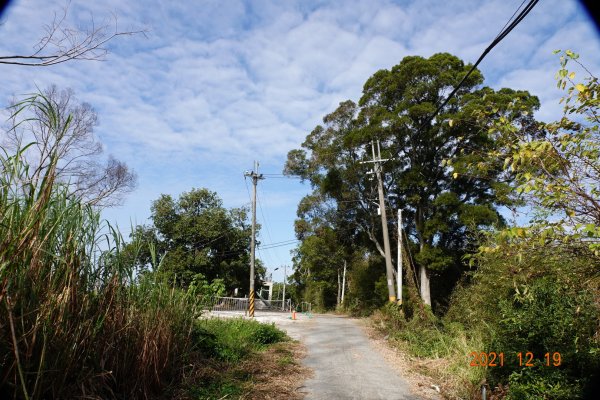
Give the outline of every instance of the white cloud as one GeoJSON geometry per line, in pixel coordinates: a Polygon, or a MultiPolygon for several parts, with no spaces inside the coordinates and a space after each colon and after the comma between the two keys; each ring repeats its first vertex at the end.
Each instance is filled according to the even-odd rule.
{"type": "MultiPolygon", "coordinates": [[[[97,20],[107,21],[114,10],[123,29],[151,28],[147,36],[120,37],[110,45],[111,53],[105,63],[73,62],[46,69],[0,66],[0,102],[5,103],[14,94],[27,93],[55,82],[59,87],[72,87],[81,99],[90,102],[98,111],[101,123],[97,132],[109,152],[131,164],[140,174],[140,188],[115,215],[121,221],[125,215],[149,215],[148,205],[162,190],[174,194],[202,185],[222,193],[228,205],[239,205],[246,196],[241,171],[251,168],[253,159],[263,160],[263,171],[280,173],[288,150],[300,145],[307,133],[344,99],[359,100],[364,81],[379,68],[390,68],[407,55],[427,56],[444,50],[473,63],[520,4],[520,0],[395,2],[386,0],[287,2],[261,0],[256,2],[205,0],[197,2],[119,1],[96,2],[73,0],[69,22],[84,25],[92,12],[97,20]]],[[[553,80],[558,61],[550,53],[555,48],[570,48],[581,53],[582,58],[593,71],[600,68],[600,44],[595,30],[575,0],[550,0],[541,2],[509,36],[489,54],[480,66],[490,86],[528,89],[542,99],[541,117],[550,119],[559,111],[553,80]]],[[[41,36],[51,14],[65,4],[61,1],[22,0],[13,2],[0,29],[0,54],[27,53],[41,36]]],[[[273,220],[292,221],[297,201],[306,188],[291,182],[277,186],[266,194],[276,210],[273,220]]],[[[284,227],[285,239],[293,237],[292,226],[284,227]]]]}

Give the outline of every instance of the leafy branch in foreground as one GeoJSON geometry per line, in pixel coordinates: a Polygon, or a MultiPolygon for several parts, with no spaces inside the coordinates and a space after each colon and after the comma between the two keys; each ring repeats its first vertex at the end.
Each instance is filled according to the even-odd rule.
{"type": "MultiPolygon", "coordinates": [[[[560,53],[560,70],[556,73],[557,87],[567,93],[559,102],[564,105],[562,119],[549,123],[540,122],[534,130],[524,131],[516,129],[512,119],[503,117],[496,120],[489,130],[490,135],[496,137],[501,144],[501,151],[496,154],[489,154],[490,159],[501,159],[506,173],[514,176],[517,195],[529,205],[534,207],[534,217],[530,227],[516,227],[504,231],[502,236],[508,240],[528,236],[537,236],[540,245],[559,243],[556,239],[585,241],[596,256],[600,255],[600,103],[598,96],[600,89],[598,79],[578,61],[579,55],[569,50],[560,53]],[[576,73],[567,69],[568,62],[576,62],[587,75],[582,81],[576,81],[576,73]]],[[[470,173],[477,174],[478,165],[472,165],[458,170],[464,174],[470,167],[470,173]]],[[[521,110],[524,106],[518,101],[511,104],[514,110],[521,110]]]]}

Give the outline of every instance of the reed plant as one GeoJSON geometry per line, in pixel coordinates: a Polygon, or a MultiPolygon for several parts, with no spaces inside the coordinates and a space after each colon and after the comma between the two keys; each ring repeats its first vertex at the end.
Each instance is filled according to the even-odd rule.
{"type": "Polygon", "coordinates": [[[28,129],[43,123],[53,137],[46,143],[34,143],[29,146],[51,146],[50,156],[42,167],[43,173],[33,177],[25,156],[27,145],[12,151],[2,148],[0,161],[0,398],[31,399],[85,398],[150,398],[158,395],[165,386],[179,379],[182,368],[194,350],[192,337],[200,310],[196,286],[186,290],[174,288],[153,272],[138,274],[129,258],[121,256],[122,239],[118,231],[100,219],[99,211],[83,203],[69,192],[68,184],[57,180],[56,171],[61,162],[58,147],[71,122],[70,115],[61,115],[55,102],[41,94],[35,94],[19,103],[12,109],[12,117],[21,121],[20,127],[28,129]]]}

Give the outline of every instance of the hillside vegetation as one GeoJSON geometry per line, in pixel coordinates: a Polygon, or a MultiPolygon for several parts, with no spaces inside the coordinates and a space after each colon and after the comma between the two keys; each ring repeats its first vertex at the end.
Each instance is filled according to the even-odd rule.
{"type": "Polygon", "coordinates": [[[150,243],[139,241],[129,245],[125,254],[123,240],[118,231],[100,220],[99,211],[71,194],[69,185],[57,179],[56,170],[63,165],[58,151],[72,120],[71,115],[63,114],[51,98],[39,93],[16,105],[13,116],[24,124],[41,123],[55,141],[44,164],[38,178],[31,175],[34,166],[28,164],[25,156],[27,145],[10,154],[5,148],[0,155],[0,366],[0,397],[19,399],[109,398],[130,399],[163,398],[207,398],[200,395],[224,392],[231,383],[251,381],[252,375],[234,380],[220,378],[233,363],[248,358],[268,345],[284,340],[285,335],[273,326],[238,320],[224,321],[200,320],[204,298],[213,294],[215,287],[198,276],[184,287],[173,285],[168,275],[159,273],[162,266],[156,263],[155,247],[150,243]],[[133,249],[149,252],[151,266],[140,269],[133,249]]]}
{"type": "Polygon", "coordinates": [[[477,70],[433,119],[432,114],[469,67],[453,56],[440,53],[429,58],[407,57],[391,69],[379,71],[366,81],[360,103],[344,102],[308,135],[301,149],[290,151],[285,171],[309,180],[314,190],[299,203],[296,230],[301,243],[296,252],[293,295],[309,299],[322,309],[334,308],[361,315],[373,314],[373,322],[389,339],[392,344],[415,356],[414,369],[434,376],[446,398],[481,398],[482,385],[493,398],[526,399],[594,399],[600,379],[600,114],[598,79],[580,63],[577,53],[559,50],[560,68],[556,75],[556,86],[564,92],[563,111],[554,122],[541,122],[533,118],[540,102],[527,92],[510,89],[495,90],[482,86],[483,78],[477,70]],[[381,144],[384,171],[383,184],[387,193],[388,223],[392,242],[398,241],[398,224],[393,212],[402,208],[403,277],[402,305],[387,302],[389,291],[383,258],[381,220],[372,206],[377,183],[368,169],[374,140],[381,144]],[[339,275],[346,264],[348,270],[347,297],[341,302],[339,275]]]}

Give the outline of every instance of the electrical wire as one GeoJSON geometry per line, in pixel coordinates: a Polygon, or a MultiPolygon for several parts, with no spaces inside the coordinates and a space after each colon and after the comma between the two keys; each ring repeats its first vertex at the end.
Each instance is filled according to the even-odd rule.
{"type": "MultiPolygon", "coordinates": [[[[518,14],[516,18],[513,17],[522,8],[524,1],[519,7],[504,26],[500,32],[490,44],[483,52],[467,73],[453,90],[428,118],[422,123],[418,129],[420,131],[433,120],[438,113],[445,107],[458,91],[467,79],[477,67],[490,51],[504,39],[529,13],[540,0],[530,0],[524,8],[518,14]]],[[[402,150],[399,147],[394,158],[400,154],[402,150]]],[[[386,160],[382,164],[388,163],[391,159],[386,160]]]]}
{"type": "Polygon", "coordinates": [[[523,6],[527,0],[523,0],[522,2],[512,15],[510,18],[503,27],[500,32],[496,37],[497,38],[499,37],[500,33],[504,31],[509,24],[513,19],[517,13],[523,6]]]}
{"type": "MultiPolygon", "coordinates": [[[[484,51],[459,83],[444,101],[428,119],[427,123],[429,123],[454,96],[467,79],[485,57],[488,53],[510,33],[524,18],[540,0],[530,0],[529,2],[517,17],[507,27],[505,26],[492,42],[484,51]]],[[[520,9],[522,5],[518,7],[520,9]]],[[[514,13],[512,19],[514,18],[514,13]]]]}
{"type": "Polygon", "coordinates": [[[289,241],[283,242],[281,242],[277,244],[270,244],[258,246],[258,248],[265,249],[270,249],[280,247],[290,246],[295,244],[300,241],[298,239],[294,239],[289,241]]]}
{"type": "MultiPolygon", "coordinates": [[[[260,200],[264,193],[261,188],[260,192],[260,196],[257,196],[257,202],[259,206],[259,208],[267,234],[268,237],[271,242],[273,242],[273,240],[270,232],[269,225],[268,221],[263,210],[262,204],[261,200],[260,200]]],[[[279,263],[279,265],[283,265],[278,253],[275,253],[275,257],[276,259],[279,263]]],[[[260,246],[261,249],[265,249],[266,250],[270,249],[270,247],[264,247],[260,246]]],[[[270,258],[271,254],[272,253],[268,252],[270,258]]],[[[273,259],[271,259],[271,262],[273,262],[273,259]]]]}

